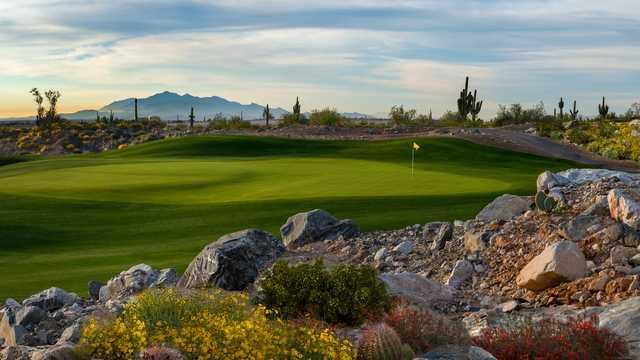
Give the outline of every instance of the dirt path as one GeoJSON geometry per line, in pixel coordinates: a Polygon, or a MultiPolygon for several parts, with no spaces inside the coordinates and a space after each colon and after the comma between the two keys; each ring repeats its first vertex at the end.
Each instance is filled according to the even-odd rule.
{"type": "Polygon", "coordinates": [[[591,166],[627,171],[640,172],[640,163],[628,160],[611,160],[592,153],[573,145],[559,142],[546,138],[517,131],[501,128],[440,128],[421,131],[411,131],[406,129],[356,128],[300,127],[274,129],[260,132],[259,135],[293,138],[324,139],[340,139],[373,140],[396,139],[419,137],[450,137],[464,139],[478,144],[492,146],[505,149],[548,157],[564,159],[591,166]]]}

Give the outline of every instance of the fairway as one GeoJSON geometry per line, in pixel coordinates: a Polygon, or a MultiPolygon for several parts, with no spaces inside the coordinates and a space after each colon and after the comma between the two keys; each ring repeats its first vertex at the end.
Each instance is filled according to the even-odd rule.
{"type": "Polygon", "coordinates": [[[440,138],[416,139],[422,147],[416,154],[415,176],[410,176],[411,140],[373,141],[329,141],[291,140],[257,137],[190,137],[148,143],[120,151],[9,164],[0,167],[0,297],[21,298],[47,287],[57,286],[86,295],[86,283],[92,279],[103,281],[134,264],[145,262],[156,267],[175,267],[181,272],[201,248],[223,234],[250,227],[260,228],[278,234],[279,227],[290,214],[322,207],[341,218],[353,218],[365,230],[396,228],[436,220],[468,219],[498,194],[533,194],[536,176],[545,169],[557,171],[576,164],[487,147],[460,140],[440,138]]]}

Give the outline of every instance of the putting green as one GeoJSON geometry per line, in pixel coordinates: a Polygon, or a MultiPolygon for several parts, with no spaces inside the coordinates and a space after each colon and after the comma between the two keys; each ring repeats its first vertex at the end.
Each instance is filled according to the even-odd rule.
{"type": "Polygon", "coordinates": [[[354,218],[365,230],[394,228],[434,220],[468,219],[496,196],[503,193],[532,194],[537,174],[546,169],[557,170],[574,166],[570,163],[476,145],[462,140],[433,138],[417,140],[423,147],[416,155],[415,174],[410,176],[410,139],[374,142],[289,140],[257,137],[193,137],[149,143],[121,151],[17,163],[0,167],[0,275],[0,297],[23,297],[47,287],[56,286],[86,294],[86,282],[92,279],[105,281],[114,274],[136,263],[145,262],[157,267],[176,267],[181,271],[202,247],[224,233],[250,227],[261,228],[275,233],[290,214],[315,208],[323,208],[342,218],[354,218]]]}

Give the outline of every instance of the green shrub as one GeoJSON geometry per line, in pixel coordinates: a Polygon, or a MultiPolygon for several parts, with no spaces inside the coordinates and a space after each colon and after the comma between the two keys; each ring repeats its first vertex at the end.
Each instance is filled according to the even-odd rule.
{"type": "Polygon", "coordinates": [[[348,265],[340,265],[332,269],[326,269],[321,261],[290,266],[284,261],[280,261],[264,274],[260,282],[261,292],[256,300],[268,308],[277,310],[280,315],[286,317],[295,317],[310,313],[318,319],[331,323],[341,323],[351,325],[361,324],[368,316],[379,317],[391,308],[391,298],[387,292],[385,285],[378,279],[375,270],[369,267],[359,267],[348,265]]]}
{"type": "Polygon", "coordinates": [[[350,123],[350,121],[344,117],[335,109],[326,108],[322,110],[313,110],[310,116],[309,121],[310,126],[311,125],[336,126],[348,126],[350,123]]]}

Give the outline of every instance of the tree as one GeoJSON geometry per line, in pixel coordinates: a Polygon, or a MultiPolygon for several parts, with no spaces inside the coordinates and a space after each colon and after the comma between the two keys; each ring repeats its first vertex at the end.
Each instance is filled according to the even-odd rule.
{"type": "Polygon", "coordinates": [[[392,122],[396,125],[404,125],[414,123],[416,116],[417,112],[415,109],[405,110],[402,104],[399,106],[393,105],[389,113],[389,117],[392,122]]]}
{"type": "Polygon", "coordinates": [[[49,90],[45,92],[45,96],[49,104],[49,108],[46,113],[46,123],[50,123],[58,119],[57,110],[57,104],[61,96],[61,92],[54,90],[49,90]]]}
{"type": "Polygon", "coordinates": [[[45,111],[43,105],[42,107],[43,102],[43,98],[38,89],[37,88],[33,88],[30,92],[32,94],[37,105],[37,109],[36,122],[37,125],[40,125],[44,118],[45,111]]]}
{"type": "Polygon", "coordinates": [[[273,116],[270,110],[269,105],[270,104],[267,104],[263,112],[263,118],[264,118],[266,123],[266,127],[270,126],[269,125],[269,120],[273,119],[273,116]]]}

